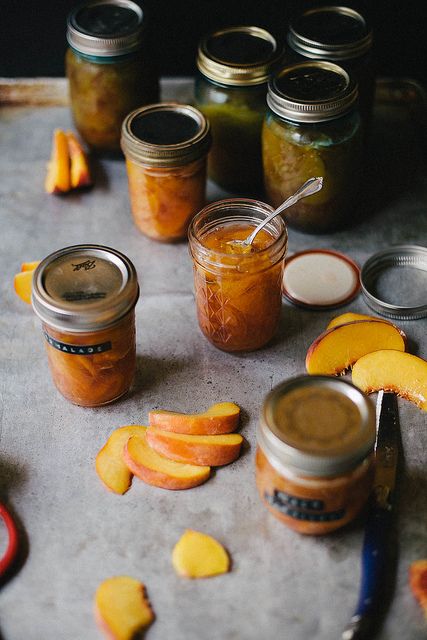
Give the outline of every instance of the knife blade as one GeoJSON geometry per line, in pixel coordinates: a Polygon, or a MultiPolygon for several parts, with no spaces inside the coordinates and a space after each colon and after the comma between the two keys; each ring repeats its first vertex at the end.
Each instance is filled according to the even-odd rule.
{"type": "Polygon", "coordinates": [[[358,604],[350,622],[342,634],[342,640],[365,640],[371,636],[377,605],[384,586],[383,580],[387,559],[388,552],[387,548],[388,534],[391,528],[399,442],[400,436],[397,399],[394,393],[380,392],[378,396],[377,409],[377,434],[375,454],[376,459],[375,474],[370,508],[368,514],[365,529],[361,560],[361,581],[358,604]]]}

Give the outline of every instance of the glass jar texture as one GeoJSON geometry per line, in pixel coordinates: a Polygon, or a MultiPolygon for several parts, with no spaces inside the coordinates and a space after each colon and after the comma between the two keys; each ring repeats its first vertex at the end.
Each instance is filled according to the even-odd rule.
{"type": "Polygon", "coordinates": [[[287,231],[282,219],[275,219],[258,234],[249,253],[228,244],[232,240],[246,238],[253,230],[273,209],[264,203],[247,199],[230,199],[213,203],[205,208],[193,220],[189,229],[189,246],[193,261],[196,306],[200,329],[210,342],[218,348],[228,352],[251,351],[264,346],[274,336],[279,322],[281,310],[281,289],[285,256],[287,247],[287,231]]]}
{"type": "Polygon", "coordinates": [[[323,535],[343,526],[354,519],[362,509],[371,491],[374,473],[375,411],[370,399],[350,383],[325,376],[301,376],[282,383],[273,389],[264,402],[258,433],[258,444],[256,456],[256,482],[261,499],[274,516],[292,529],[304,534],[323,535]]]}

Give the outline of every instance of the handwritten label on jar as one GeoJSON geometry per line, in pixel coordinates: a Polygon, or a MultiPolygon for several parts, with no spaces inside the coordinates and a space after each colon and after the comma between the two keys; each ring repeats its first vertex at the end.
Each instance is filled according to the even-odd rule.
{"type": "Polygon", "coordinates": [[[318,500],[303,499],[278,490],[274,490],[273,494],[264,493],[265,500],[273,507],[285,515],[300,520],[304,520],[312,522],[329,522],[342,519],[345,514],[345,509],[328,512],[324,510],[325,506],[323,502],[318,500]]]}
{"type": "Polygon", "coordinates": [[[110,341],[108,342],[92,345],[74,345],[60,342],[51,337],[47,332],[44,332],[45,339],[51,346],[60,351],[72,355],[93,355],[107,351],[112,349],[112,344],[110,341]]]}

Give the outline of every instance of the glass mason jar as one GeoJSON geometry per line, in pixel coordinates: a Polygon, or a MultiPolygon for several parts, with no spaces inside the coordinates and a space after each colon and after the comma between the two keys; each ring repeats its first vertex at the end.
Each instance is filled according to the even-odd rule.
{"type": "Polygon", "coordinates": [[[127,114],[138,106],[156,101],[158,97],[158,80],[149,55],[147,44],[142,37],[143,13],[140,7],[130,0],[93,0],[77,7],[68,15],[67,36],[69,47],[66,54],[66,73],[68,77],[72,112],[76,127],[82,137],[91,148],[99,151],[120,152],[120,138],[122,121],[127,114]]]}
{"type": "Polygon", "coordinates": [[[125,394],[129,389],[133,380],[136,363],[135,330],[135,317],[134,308],[139,295],[139,288],[135,268],[128,258],[114,249],[98,245],[76,245],[59,250],[45,258],[36,269],[33,280],[32,301],[34,311],[41,320],[51,374],[56,386],[63,396],[74,404],[90,407],[110,403],[125,394]]]}
{"type": "Polygon", "coordinates": [[[198,52],[197,63],[199,71],[195,86],[195,104],[211,122],[213,144],[208,163],[209,177],[222,187],[230,191],[243,192],[247,190],[254,192],[262,186],[261,135],[262,122],[266,109],[266,101],[267,83],[273,68],[280,57],[275,39],[266,30],[256,27],[231,27],[210,34],[201,41],[198,52]]]}
{"type": "Polygon", "coordinates": [[[371,27],[366,19],[359,13],[351,8],[343,6],[325,6],[308,10],[298,16],[290,23],[287,38],[290,60],[297,62],[311,60],[325,60],[336,63],[343,67],[358,84],[359,98],[359,108],[364,124],[368,127],[371,120],[375,88],[375,75],[372,60],[372,48],[373,36],[371,27]]]}
{"type": "Polygon", "coordinates": [[[141,232],[153,239],[170,242],[186,238],[188,226],[191,219],[205,204],[207,156],[211,142],[209,123],[201,113],[191,106],[172,103],[160,103],[138,109],[127,116],[123,123],[121,144],[126,160],[131,208],[135,224],[141,232]]]}
{"type": "Polygon", "coordinates": [[[256,226],[272,212],[272,208],[263,202],[247,199],[226,199],[209,205],[195,216],[189,228],[189,247],[193,260],[196,304],[199,324],[203,333],[213,345],[225,351],[250,351],[262,347],[273,337],[278,325],[281,309],[281,289],[285,256],[287,247],[287,233],[285,225],[280,216],[274,219],[257,234],[250,251],[228,244],[232,240],[246,238],[256,226]]]}
{"type": "Polygon", "coordinates": [[[359,113],[355,108],[357,100],[357,88],[343,69],[335,64],[324,62],[311,62],[287,67],[274,76],[270,82],[267,100],[269,107],[263,126],[262,140],[264,183],[268,200],[275,208],[292,194],[300,185],[313,176],[323,177],[323,187],[320,192],[302,200],[286,211],[286,220],[289,226],[310,233],[322,233],[331,231],[356,221],[355,209],[361,174],[363,147],[359,113]]]}
{"type": "Polygon", "coordinates": [[[355,518],[366,502],[372,488],[374,473],[375,409],[370,399],[352,384],[346,381],[328,376],[312,376],[304,375],[286,381],[276,386],[267,396],[263,405],[257,436],[258,444],[256,456],[256,482],[261,499],[275,517],[292,529],[304,534],[322,535],[343,526],[355,518]]]}

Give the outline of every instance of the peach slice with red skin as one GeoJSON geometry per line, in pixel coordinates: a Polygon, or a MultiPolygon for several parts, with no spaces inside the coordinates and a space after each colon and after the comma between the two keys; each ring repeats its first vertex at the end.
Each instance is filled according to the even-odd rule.
{"type": "Polygon", "coordinates": [[[131,436],[145,434],[146,427],[139,425],[132,425],[118,428],[111,434],[106,443],[102,448],[97,455],[95,465],[97,474],[105,486],[110,490],[118,494],[123,494],[129,489],[132,479],[132,474],[125,462],[123,456],[124,447],[131,436]]]}
{"type": "Polygon", "coordinates": [[[230,567],[230,559],[227,552],[219,542],[209,535],[193,530],[187,529],[176,544],[172,553],[172,563],[175,570],[179,575],[189,578],[203,578],[210,577],[228,572],[230,567]]]}
{"type": "Polygon", "coordinates": [[[145,432],[144,435],[132,436],[126,443],[123,454],[125,462],[132,473],[146,483],[155,486],[166,489],[175,490],[183,490],[195,487],[205,482],[210,477],[210,467],[190,464],[184,464],[165,458],[151,448],[147,441],[145,432]]]}
{"type": "Polygon", "coordinates": [[[329,329],[323,333],[312,343],[307,352],[306,359],[306,368],[309,374],[338,375],[343,373],[365,354],[382,349],[392,349],[400,351],[405,351],[405,334],[393,324],[379,320],[363,320],[346,323],[329,329]]]}
{"type": "Polygon", "coordinates": [[[421,559],[411,563],[409,570],[409,584],[413,594],[418,601],[423,610],[427,619],[427,559],[421,559]]]}
{"type": "Polygon", "coordinates": [[[351,322],[363,320],[380,321],[384,322],[388,322],[386,319],[368,315],[363,314],[359,314],[351,312],[348,312],[335,317],[331,320],[327,326],[327,330],[337,326],[351,322]]]}
{"type": "Polygon", "coordinates": [[[150,446],[161,455],[176,461],[186,463],[198,465],[221,466],[231,463],[239,456],[243,439],[240,434],[209,435],[196,435],[180,434],[161,430],[155,427],[150,427],[147,431],[147,440],[150,446]]]}
{"type": "Polygon", "coordinates": [[[427,412],[427,362],[419,357],[405,352],[393,350],[379,350],[362,356],[354,365],[352,372],[352,382],[364,392],[369,393],[382,389],[386,391],[392,391],[400,396],[413,402],[423,410],[427,412]]]}
{"type": "Polygon", "coordinates": [[[45,189],[47,193],[51,193],[58,194],[68,192],[71,186],[70,177],[70,164],[69,149],[66,134],[60,129],[55,129],[53,137],[53,142],[51,158],[48,164],[48,168],[45,183],[45,189]]]}
{"type": "Polygon", "coordinates": [[[206,435],[213,435],[230,433],[237,429],[240,415],[240,409],[236,404],[229,402],[213,404],[206,412],[195,414],[187,414],[163,410],[149,411],[149,420],[150,426],[155,426],[165,431],[169,431],[183,434],[206,435]]]}
{"type": "Polygon", "coordinates": [[[133,640],[141,634],[154,620],[154,614],[147,596],[144,584],[129,576],[114,576],[103,581],[99,586],[95,595],[95,617],[100,628],[108,638],[115,640],[133,640]]]}
{"type": "Polygon", "coordinates": [[[84,150],[80,142],[74,133],[67,130],[66,135],[70,159],[70,183],[72,188],[78,188],[90,186],[92,183],[88,160],[84,150]]]}

